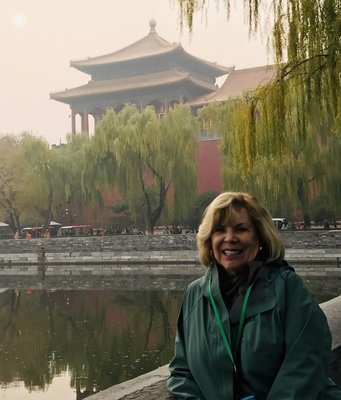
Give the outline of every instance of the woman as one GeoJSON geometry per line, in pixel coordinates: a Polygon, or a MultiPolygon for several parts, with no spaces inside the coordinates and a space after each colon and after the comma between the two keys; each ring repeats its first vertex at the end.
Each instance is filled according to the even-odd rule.
{"type": "Polygon", "coordinates": [[[226,192],[219,195],[206,210],[197,237],[200,263],[208,267],[207,273],[201,278],[191,283],[186,291],[179,316],[175,344],[175,355],[170,365],[170,377],[168,381],[168,388],[175,399],[224,400],[241,399],[294,400],[341,399],[341,392],[328,378],[331,337],[325,316],[308,291],[301,279],[284,260],[284,247],[268,211],[253,197],[245,193],[226,192]]]}

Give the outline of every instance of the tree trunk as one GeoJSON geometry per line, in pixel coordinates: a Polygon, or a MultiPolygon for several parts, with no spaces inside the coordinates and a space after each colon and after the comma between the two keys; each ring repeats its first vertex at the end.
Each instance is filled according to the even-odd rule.
{"type": "Polygon", "coordinates": [[[309,214],[308,209],[308,203],[306,190],[303,179],[301,177],[297,179],[297,193],[299,201],[303,215],[304,221],[304,225],[305,229],[309,229],[311,227],[311,223],[309,214]]]}

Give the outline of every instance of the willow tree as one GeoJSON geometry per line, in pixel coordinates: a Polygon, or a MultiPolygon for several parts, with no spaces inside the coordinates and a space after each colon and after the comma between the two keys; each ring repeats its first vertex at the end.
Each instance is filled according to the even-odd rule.
{"type": "Polygon", "coordinates": [[[170,110],[169,114],[160,119],[152,107],[148,107],[140,113],[134,105],[126,105],[121,112],[108,111],[106,115],[96,129],[87,158],[87,171],[84,177],[83,186],[86,192],[90,193],[95,184],[95,188],[110,186],[119,188],[120,193],[128,203],[130,212],[134,217],[142,208],[145,212],[148,232],[152,233],[155,225],[162,213],[166,208],[178,218],[182,218],[194,202],[195,192],[195,155],[198,127],[195,119],[187,106],[180,105],[170,110]]]}
{"type": "Polygon", "coordinates": [[[55,154],[56,158],[56,164],[58,171],[54,179],[57,179],[59,190],[55,195],[55,204],[54,209],[58,215],[64,215],[66,218],[65,211],[68,209],[70,219],[67,223],[71,223],[73,218],[77,218],[80,222],[84,219],[84,215],[90,211],[94,213],[97,208],[101,206],[101,198],[97,198],[98,202],[93,202],[90,207],[85,207],[89,205],[89,200],[82,189],[82,181],[84,173],[87,171],[86,156],[91,141],[87,135],[75,135],[69,138],[67,145],[57,149],[55,154]]]}
{"type": "Polygon", "coordinates": [[[16,230],[20,231],[21,225],[21,218],[25,213],[27,206],[27,198],[31,193],[30,186],[27,181],[28,181],[27,171],[20,157],[20,150],[21,142],[20,138],[12,135],[4,135],[0,137],[0,146],[1,150],[0,157],[0,167],[1,171],[0,178],[0,214],[9,224],[14,232],[16,230]]]}
{"type": "Polygon", "coordinates": [[[31,204],[39,211],[44,219],[44,225],[47,227],[53,217],[53,210],[57,203],[57,199],[61,192],[59,176],[60,177],[57,158],[58,155],[56,150],[50,148],[48,142],[42,138],[34,136],[30,134],[24,134],[22,141],[22,158],[26,169],[30,175],[30,182],[34,190],[34,196],[31,200],[31,204]]]}
{"type": "MultiPolygon", "coordinates": [[[[231,100],[227,108],[230,120],[225,128],[225,133],[222,148],[235,158],[225,168],[232,166],[239,169],[243,184],[250,183],[257,186],[258,190],[267,191],[275,203],[285,196],[298,205],[309,225],[310,201],[324,193],[329,193],[325,200],[327,206],[333,209],[335,214],[341,214],[340,204],[341,192],[340,187],[341,131],[340,127],[341,111],[340,79],[341,69],[341,0],[275,0],[270,3],[264,0],[244,0],[245,12],[248,17],[250,32],[268,28],[261,25],[262,17],[260,10],[262,6],[268,6],[268,13],[273,19],[273,27],[269,37],[278,68],[277,74],[272,83],[239,99],[231,100]]],[[[178,0],[181,12],[181,20],[192,29],[193,14],[208,7],[208,0],[178,0]]],[[[229,16],[230,8],[230,0],[216,1],[226,7],[229,16]]]]}

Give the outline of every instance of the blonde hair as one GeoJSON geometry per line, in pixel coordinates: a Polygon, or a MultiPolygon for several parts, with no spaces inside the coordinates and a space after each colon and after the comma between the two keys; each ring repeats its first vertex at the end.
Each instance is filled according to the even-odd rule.
{"type": "Polygon", "coordinates": [[[255,227],[260,242],[261,250],[258,255],[258,259],[267,262],[278,260],[283,260],[285,252],[284,245],[274,224],[271,216],[268,210],[261,205],[256,198],[247,193],[237,192],[224,192],[216,197],[205,210],[201,224],[200,224],[197,236],[197,245],[199,253],[199,260],[201,264],[208,267],[212,263],[211,249],[211,236],[214,230],[217,225],[229,223],[234,221],[237,213],[242,207],[246,209],[255,227]]]}

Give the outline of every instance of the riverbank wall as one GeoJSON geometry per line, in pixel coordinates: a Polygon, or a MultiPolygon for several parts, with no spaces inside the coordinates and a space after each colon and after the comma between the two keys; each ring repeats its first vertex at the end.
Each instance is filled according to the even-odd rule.
{"type": "MultiPolygon", "coordinates": [[[[104,236],[72,237],[54,238],[21,239],[17,240],[11,239],[4,239],[0,240],[0,260],[7,254],[29,254],[38,256],[42,249],[52,257],[57,254],[64,254],[79,261],[85,261],[91,259],[92,253],[108,253],[112,252],[118,255],[121,253],[140,252],[142,253],[156,251],[192,251],[196,252],[196,239],[195,234],[177,234],[175,235],[126,235],[104,236]]],[[[287,250],[296,249],[341,249],[341,229],[337,230],[318,230],[296,231],[279,231],[287,250]]],[[[25,257],[20,257],[23,261],[25,257]]]]}
{"type": "MultiPolygon", "coordinates": [[[[95,237],[80,237],[21,240],[0,240],[0,276],[4,285],[10,288],[39,287],[68,288],[106,286],[114,289],[137,290],[148,289],[183,290],[190,281],[203,274],[205,268],[198,263],[195,234],[181,234],[179,235],[126,235],[95,237]]],[[[341,286],[341,230],[329,231],[280,231],[286,247],[286,258],[307,283],[314,292],[321,291],[335,293],[341,286]]]]}

